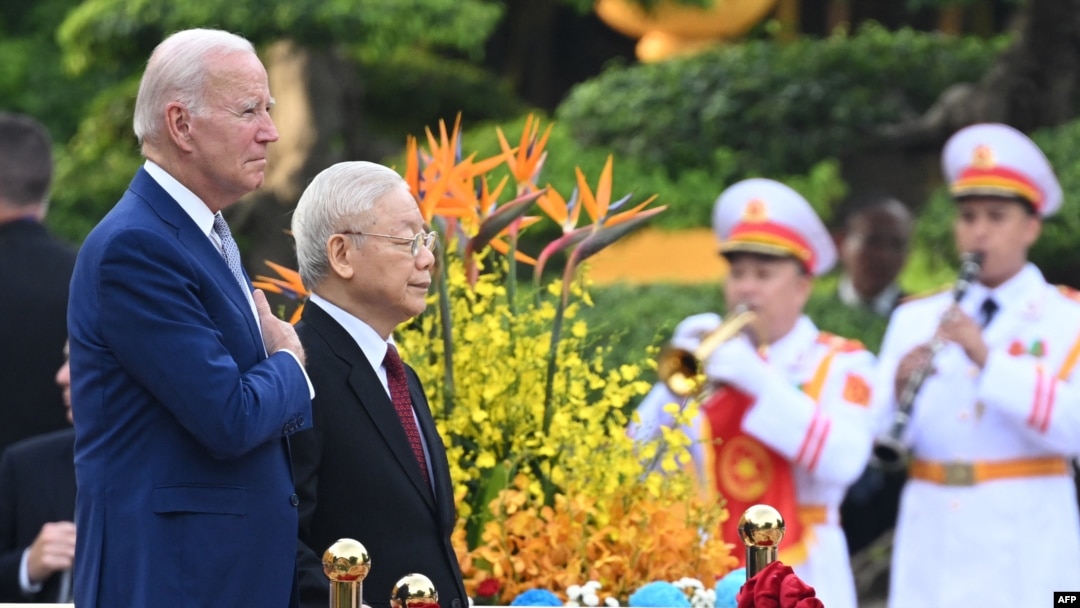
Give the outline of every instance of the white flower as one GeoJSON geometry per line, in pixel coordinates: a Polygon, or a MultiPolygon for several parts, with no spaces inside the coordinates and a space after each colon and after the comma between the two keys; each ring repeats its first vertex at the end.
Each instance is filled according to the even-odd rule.
{"type": "Polygon", "coordinates": [[[600,601],[597,595],[591,591],[584,594],[583,601],[586,606],[595,607],[599,605],[600,601]]]}
{"type": "Polygon", "coordinates": [[[604,603],[608,608],[619,608],[619,603],[617,599],[613,597],[609,596],[605,598],[604,603]]]}
{"type": "Polygon", "coordinates": [[[582,590],[581,586],[577,585],[570,585],[566,591],[568,598],[573,601],[580,599],[582,594],[582,590]]]}

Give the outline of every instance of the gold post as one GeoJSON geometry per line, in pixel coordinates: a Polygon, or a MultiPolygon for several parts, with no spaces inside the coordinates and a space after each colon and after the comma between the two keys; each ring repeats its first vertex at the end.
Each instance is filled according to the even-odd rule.
{"type": "Polygon", "coordinates": [[[438,595],[433,583],[428,577],[417,573],[410,573],[399,579],[392,589],[390,601],[391,608],[438,608],[438,595]]]}
{"type": "Polygon", "coordinates": [[[748,580],[778,558],[778,546],[784,535],[785,523],[779,511],[768,505],[756,504],[745,510],[738,524],[738,532],[746,547],[746,576],[748,580]]]}
{"type": "Polygon", "coordinates": [[[371,560],[365,547],[356,540],[345,538],[337,541],[326,550],[322,559],[324,573],[330,580],[329,608],[362,608],[362,581],[370,572],[371,560]]]}

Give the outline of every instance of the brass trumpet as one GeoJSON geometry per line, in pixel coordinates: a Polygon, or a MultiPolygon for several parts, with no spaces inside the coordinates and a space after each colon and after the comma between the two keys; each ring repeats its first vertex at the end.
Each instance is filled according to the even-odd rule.
{"type": "MultiPolygon", "coordinates": [[[[708,382],[701,365],[720,345],[750,330],[752,341],[760,346],[765,344],[764,336],[758,323],[758,316],[745,305],[740,304],[734,308],[731,314],[725,318],[719,326],[704,336],[697,348],[692,351],[675,347],[669,344],[662,348],[657,361],[657,371],[658,377],[674,395],[683,398],[700,394],[708,382]]],[[[764,347],[759,346],[759,351],[764,347]]]]}

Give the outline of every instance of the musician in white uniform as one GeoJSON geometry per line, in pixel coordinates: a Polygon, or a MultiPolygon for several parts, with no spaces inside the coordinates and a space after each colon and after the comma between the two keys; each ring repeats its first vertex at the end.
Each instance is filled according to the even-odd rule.
{"type": "MultiPolygon", "coordinates": [[[[823,332],[802,312],[816,276],[829,271],[837,256],[829,233],[806,200],[787,186],[768,179],[749,179],[732,186],[719,195],[712,220],[722,253],[730,264],[723,292],[729,312],[743,305],[758,316],[754,333],[768,348],[763,357],[744,333],[721,344],[705,361],[703,368],[716,392],[706,399],[687,432],[694,441],[691,450],[702,484],[727,502],[730,517],[721,530],[726,541],[741,545],[735,527],[746,506],[761,502],[779,508],[788,527],[778,556],[814,589],[828,608],[856,608],[856,595],[844,536],[839,524],[838,509],[848,486],[859,476],[869,457],[874,425],[870,409],[874,357],[857,342],[823,332]]],[[[656,436],[660,427],[674,424],[669,404],[685,402],[659,382],[638,408],[639,419],[629,430],[638,439],[656,436]]],[[[721,321],[719,315],[708,313],[688,317],[676,328],[673,345],[693,351],[721,321]]]]}
{"type": "Polygon", "coordinates": [[[1020,607],[1051,605],[1053,591],[1080,590],[1080,517],[1069,463],[1080,447],[1080,396],[1075,365],[1080,354],[1080,305],[1074,292],[1047,284],[1039,270],[1026,257],[1041,232],[1041,219],[1057,211],[1063,194],[1049,162],[1033,142],[1016,130],[1001,124],[979,124],[960,130],[946,143],[942,159],[945,176],[957,205],[955,236],[957,250],[984,255],[978,278],[956,305],[950,292],[907,301],[894,312],[882,346],[875,396],[891,409],[911,376],[927,365],[932,341],[943,346],[932,360],[932,371],[913,400],[913,419],[897,437],[912,450],[909,479],[903,492],[893,554],[889,604],[891,608],[1020,607]]]}

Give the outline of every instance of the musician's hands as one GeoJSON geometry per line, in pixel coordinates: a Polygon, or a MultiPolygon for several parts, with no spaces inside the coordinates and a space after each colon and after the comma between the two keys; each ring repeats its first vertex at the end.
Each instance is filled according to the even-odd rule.
{"type": "MultiPolygon", "coordinates": [[[[898,401],[909,381],[912,375],[932,364],[931,359],[933,355],[929,344],[921,344],[910,351],[899,361],[894,381],[894,393],[898,401]]],[[[932,370],[926,375],[928,376],[934,371],[932,370]]]]}
{"type": "Polygon", "coordinates": [[[943,316],[938,330],[941,337],[962,347],[967,357],[980,368],[984,367],[988,353],[988,349],[982,335],[982,329],[976,321],[962,311],[955,303],[943,316]]]}
{"type": "Polygon", "coordinates": [[[671,347],[692,351],[698,347],[705,336],[717,328],[721,323],[721,317],[714,313],[701,313],[686,318],[676,326],[670,343],[671,347]]]}
{"type": "Polygon", "coordinates": [[[779,381],[772,369],[760,356],[747,337],[742,335],[720,345],[705,362],[704,372],[711,382],[730,385],[755,398],[759,396],[771,382],[779,381]]]}

